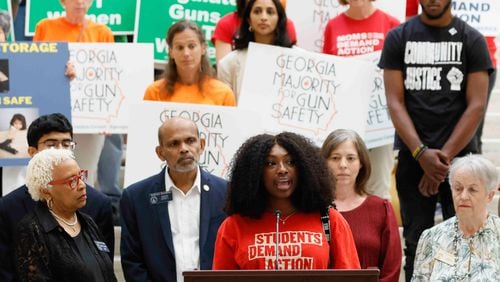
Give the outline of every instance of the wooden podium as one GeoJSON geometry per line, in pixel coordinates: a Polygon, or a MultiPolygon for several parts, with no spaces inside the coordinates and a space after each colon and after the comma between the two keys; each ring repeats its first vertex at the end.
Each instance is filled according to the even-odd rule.
{"type": "Polygon", "coordinates": [[[212,271],[208,270],[192,271],[187,271],[183,272],[184,282],[228,282],[232,281],[241,282],[279,282],[283,281],[290,282],[321,282],[325,281],[332,282],[348,281],[357,282],[375,282],[379,281],[379,269],[364,269],[362,270],[282,270],[278,271],[272,270],[222,270],[212,271]]]}

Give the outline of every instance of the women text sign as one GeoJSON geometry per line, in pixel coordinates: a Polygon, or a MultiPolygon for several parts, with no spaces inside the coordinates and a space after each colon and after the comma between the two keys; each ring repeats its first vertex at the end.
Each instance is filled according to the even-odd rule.
{"type": "Polygon", "coordinates": [[[174,117],[182,117],[194,121],[197,125],[200,132],[200,137],[204,139],[206,143],[204,151],[201,155],[199,161],[202,168],[220,177],[227,178],[229,165],[233,155],[242,143],[248,138],[262,131],[260,120],[256,114],[251,112],[232,107],[217,106],[163,102],[144,101],[134,106],[134,115],[141,118],[131,118],[127,147],[125,179],[125,186],[158,173],[164,165],[155,153],[155,149],[158,144],[158,129],[164,121],[174,117]]]}
{"type": "MultiPolygon", "coordinates": [[[[115,35],[121,35],[132,34],[134,29],[136,10],[136,0],[93,0],[92,6],[89,9],[87,17],[95,22],[107,25],[115,35]]],[[[32,0],[27,1],[26,14],[26,19],[25,36],[34,36],[36,24],[41,20],[47,18],[56,18],[64,15],[65,13],[60,1],[58,0],[32,0]]]]}
{"type": "Polygon", "coordinates": [[[277,133],[283,131],[292,131],[309,137],[319,145],[332,130],[339,128],[349,128],[359,132],[362,137],[366,126],[366,117],[369,95],[373,82],[373,66],[368,62],[360,60],[348,59],[296,49],[251,43],[249,48],[239,105],[240,108],[253,109],[259,109],[266,131],[277,133]]]}
{"type": "Polygon", "coordinates": [[[76,77],[71,83],[71,107],[73,119],[74,133],[98,133],[102,132],[113,133],[127,133],[131,108],[131,104],[142,100],[146,87],[153,82],[154,74],[152,44],[104,43],[69,43],[70,59],[74,64],[76,69],[76,77]]]}

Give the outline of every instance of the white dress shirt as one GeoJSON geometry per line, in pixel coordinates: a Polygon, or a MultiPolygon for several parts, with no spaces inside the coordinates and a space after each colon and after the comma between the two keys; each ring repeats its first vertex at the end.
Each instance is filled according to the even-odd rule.
{"type": "Polygon", "coordinates": [[[168,168],[166,171],[165,183],[166,191],[172,191],[173,200],[168,203],[168,210],[171,227],[176,267],[177,282],[184,282],[182,274],[183,271],[198,269],[200,268],[200,252],[199,248],[200,220],[201,180],[199,167],[198,167],[196,178],[192,186],[186,194],[176,187],[173,182],[168,173],[168,168]]]}

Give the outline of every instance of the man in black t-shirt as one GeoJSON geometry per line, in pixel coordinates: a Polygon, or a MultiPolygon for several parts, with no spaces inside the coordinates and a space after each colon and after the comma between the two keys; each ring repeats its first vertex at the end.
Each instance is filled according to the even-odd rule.
{"type": "Polygon", "coordinates": [[[391,117],[396,129],[395,147],[399,150],[396,180],[398,195],[400,201],[406,247],[405,277],[408,282],[413,274],[413,263],[418,241],[422,231],[433,226],[437,200],[441,203],[444,219],[455,215],[449,184],[445,181],[450,163],[454,157],[477,152],[477,140],[473,137],[486,109],[486,101],[488,85],[488,73],[492,71],[492,66],[485,40],[481,34],[461,20],[451,15],[451,0],[419,0],[423,13],[391,31],[386,38],[379,65],[384,71],[385,88],[391,117]]]}

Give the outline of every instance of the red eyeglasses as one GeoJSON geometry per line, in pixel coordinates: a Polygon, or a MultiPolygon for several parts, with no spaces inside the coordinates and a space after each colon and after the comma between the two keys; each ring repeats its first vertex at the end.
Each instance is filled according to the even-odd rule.
{"type": "Polygon", "coordinates": [[[64,179],[58,180],[54,180],[48,183],[49,184],[51,185],[66,184],[71,188],[69,189],[75,189],[78,187],[80,180],[84,182],[87,180],[88,176],[88,170],[80,170],[77,175],[64,179]]]}

